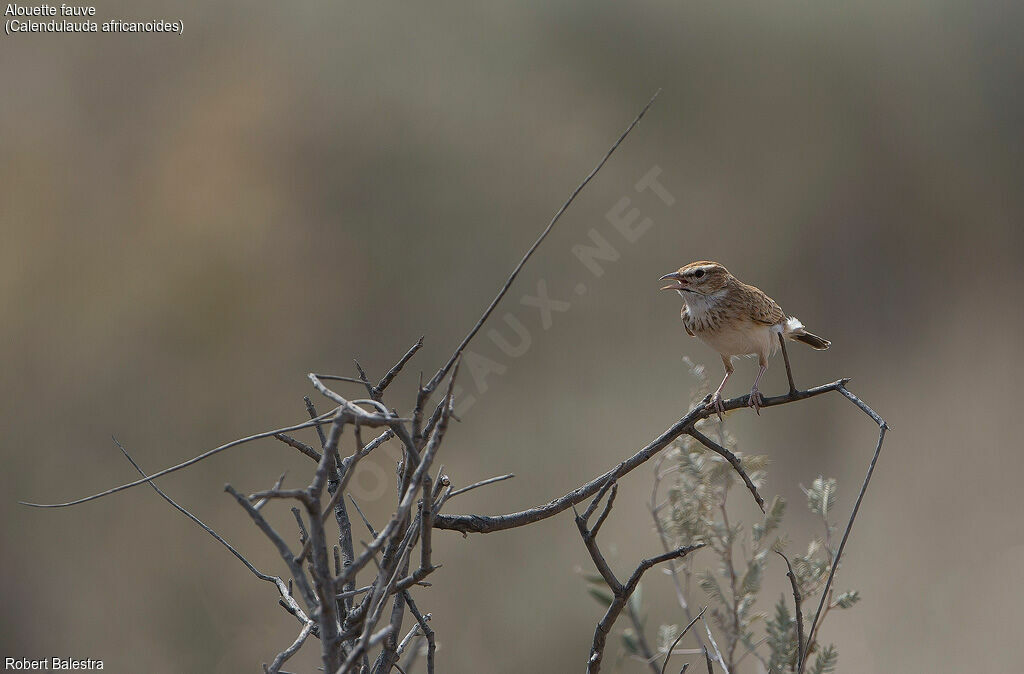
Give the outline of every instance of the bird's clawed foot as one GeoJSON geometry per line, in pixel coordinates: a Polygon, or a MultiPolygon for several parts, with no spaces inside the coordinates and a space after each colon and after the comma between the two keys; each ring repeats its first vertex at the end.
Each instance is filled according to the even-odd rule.
{"type": "Polygon", "coordinates": [[[760,414],[759,410],[763,405],[764,400],[757,387],[755,385],[751,390],[748,400],[748,405],[754,409],[758,416],[760,414]]]}
{"type": "Polygon", "coordinates": [[[723,414],[725,410],[722,398],[720,392],[716,392],[711,398],[711,400],[705,405],[705,409],[712,412],[717,413],[720,421],[723,421],[723,414]]]}

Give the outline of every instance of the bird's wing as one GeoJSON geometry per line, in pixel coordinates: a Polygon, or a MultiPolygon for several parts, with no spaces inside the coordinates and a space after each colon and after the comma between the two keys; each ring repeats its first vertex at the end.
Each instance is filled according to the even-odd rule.
{"type": "Polygon", "coordinates": [[[778,304],[760,289],[753,286],[747,285],[746,289],[748,293],[750,305],[750,315],[753,320],[757,322],[769,325],[774,325],[782,322],[785,318],[785,314],[778,304]]]}
{"type": "Polygon", "coordinates": [[[689,326],[689,322],[688,307],[684,304],[682,308],[680,313],[684,328],[688,335],[692,337],[695,336],[689,326]]]}

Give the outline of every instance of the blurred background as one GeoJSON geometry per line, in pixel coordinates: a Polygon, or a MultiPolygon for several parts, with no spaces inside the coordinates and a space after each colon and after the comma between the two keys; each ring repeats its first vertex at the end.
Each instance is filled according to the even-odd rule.
{"type": "MultiPolygon", "coordinates": [[[[859,2],[855,3],[676,2],[450,3],[105,2],[96,18],[184,20],[184,35],[17,35],[0,37],[0,412],[3,427],[0,514],[0,655],[103,658],[109,671],[254,672],[295,638],[296,622],[276,605],[276,592],[145,487],[65,510],[29,510],[15,501],[64,501],[134,479],[111,434],[151,473],[234,438],[302,421],[308,371],[354,375],[354,356],[377,378],[422,334],[426,345],[392,389],[391,404],[410,407],[419,370],[434,372],[482,311],[537,233],[657,88],[664,91],[647,116],[558,224],[488,325],[516,344],[506,312],[531,335],[525,354],[509,356],[483,331],[472,348],[498,372],[463,379],[467,406],[439,458],[457,485],[512,471],[517,478],[453,500],[451,512],[503,513],[543,503],[598,475],[655,437],[685,412],[693,386],[683,355],[719,374],[719,357],[681,330],[678,297],[657,292],[659,276],[691,260],[714,258],[834,342],[827,354],[790,348],[799,386],[842,377],[893,425],[837,583],[862,591],[858,607],[829,617],[821,636],[839,646],[839,672],[1020,672],[1024,522],[1020,517],[1022,268],[1024,72],[1021,2],[859,2]],[[595,231],[619,254],[596,276],[571,252],[595,231]],[[539,310],[519,300],[543,282],[550,297],[569,303],[544,328],[539,310]],[[607,218],[625,205],[653,223],[629,243],[607,218]],[[652,169],[673,203],[634,185],[652,169]]],[[[483,536],[437,532],[434,557],[445,564],[416,598],[437,629],[439,672],[581,672],[599,612],[579,575],[591,565],[569,515],[526,528],[483,536]]],[[[821,474],[838,477],[843,519],[862,480],[878,431],[838,395],[727,419],[743,450],[772,456],[765,496],[782,495],[792,504],[785,528],[798,549],[817,533],[799,488],[821,474]]],[[[309,462],[282,445],[269,441],[233,449],[160,484],[269,572],[285,574],[280,559],[222,488],[266,489],[287,469],[291,485],[308,480],[309,462]]],[[[652,468],[644,465],[626,480],[602,536],[619,571],[661,550],[646,511],[652,468]]],[[[378,452],[354,489],[378,522],[391,515],[394,450],[378,452]]],[[[681,621],[667,578],[652,575],[645,592],[649,627],[681,621]]],[[[726,392],[745,393],[757,366],[744,361],[726,392]]],[[[762,391],[784,391],[782,359],[772,364],[762,391]]],[[[312,672],[318,648],[310,645],[288,668],[312,672]]],[[[786,579],[778,561],[764,598],[775,602],[786,579]]],[[[754,504],[736,497],[736,518],[755,522],[754,504]]]]}

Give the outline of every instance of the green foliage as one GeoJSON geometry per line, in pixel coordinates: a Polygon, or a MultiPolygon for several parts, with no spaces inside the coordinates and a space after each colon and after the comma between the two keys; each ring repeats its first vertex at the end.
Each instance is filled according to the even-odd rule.
{"type": "MultiPolygon", "coordinates": [[[[780,531],[786,512],[786,501],[775,495],[762,518],[746,531],[742,523],[731,521],[727,497],[737,484],[745,496],[746,490],[731,464],[687,435],[668,448],[659,479],[670,474],[672,482],[666,482],[667,500],[654,511],[666,547],[706,543],[703,554],[687,556],[680,564],[683,594],[689,598],[695,584],[705,596],[717,641],[730,672],[749,654],[760,661],[764,668],[776,674],[793,674],[798,669],[797,624],[792,608],[793,596],[787,591],[778,601],[770,618],[756,607],[773,551],[783,551],[790,545],[780,531]],[[759,622],[763,622],[764,639],[754,636],[759,622]],[[716,563],[708,565],[708,552],[716,563]]],[[[832,515],[837,505],[837,481],[819,475],[805,491],[808,509],[822,521],[824,538],[811,538],[804,553],[789,556],[802,601],[805,631],[811,627],[812,613],[835,560],[832,515]]],[[[765,483],[769,461],[765,455],[744,455],[717,416],[698,423],[702,432],[736,454],[752,482],[759,487],[765,483]]],[[[810,659],[806,670],[811,674],[828,674],[836,670],[838,654],[833,644],[823,648],[817,643],[804,646],[810,659]]],[[[854,589],[836,595],[830,590],[816,634],[830,609],[848,609],[858,602],[861,594],[854,589]]],[[[588,592],[605,608],[613,599],[601,575],[587,575],[588,592]]],[[[679,625],[660,625],[656,640],[657,653],[665,654],[679,632],[679,625]]],[[[629,627],[621,633],[624,654],[639,656],[641,636],[629,627]]],[[[703,367],[691,365],[691,370],[701,383],[693,401],[699,401],[712,389],[703,367]]],[[[642,594],[639,586],[629,601],[635,616],[642,616],[642,594]]]]}
{"type": "Polygon", "coordinates": [[[832,606],[837,608],[846,609],[852,607],[860,598],[859,592],[855,590],[842,593],[834,599],[832,606]]]}
{"type": "Polygon", "coordinates": [[[660,625],[658,631],[657,648],[659,653],[667,653],[678,635],[680,630],[680,626],[675,624],[668,625],[660,625]]]}
{"type": "Polygon", "coordinates": [[[827,520],[836,503],[836,480],[832,478],[825,479],[823,476],[819,476],[813,482],[811,488],[803,490],[807,497],[808,508],[814,513],[827,520]]]}
{"type": "MultiPolygon", "coordinates": [[[[682,565],[688,582],[692,578],[709,599],[709,615],[726,645],[722,652],[735,652],[737,645],[752,645],[755,641],[754,626],[765,617],[756,607],[772,546],[779,540],[775,536],[782,522],[786,506],[785,501],[777,496],[768,506],[766,516],[747,532],[742,524],[729,521],[726,508],[728,495],[732,487],[742,483],[731,465],[723,458],[687,436],[678,440],[670,450],[668,461],[675,464],[675,478],[668,491],[668,507],[660,523],[676,546],[704,542],[718,559],[716,567],[695,571],[692,559],[686,559],[682,565]],[[741,547],[745,552],[742,561],[736,553],[741,547]]],[[[763,455],[746,455],[737,450],[735,439],[715,417],[701,423],[701,430],[735,453],[755,485],[763,486],[769,459],[763,455]]],[[[707,387],[708,383],[701,368],[692,368],[707,387]]]]}
{"type": "Polygon", "coordinates": [[[793,670],[797,664],[796,641],[796,622],[790,613],[785,597],[781,597],[775,606],[775,613],[773,617],[766,621],[766,641],[770,654],[768,665],[768,669],[773,672],[787,672],[793,670]]]}
{"type": "MultiPolygon", "coordinates": [[[[681,564],[685,583],[684,593],[689,594],[692,582],[705,594],[717,639],[731,671],[746,652],[759,659],[766,668],[778,674],[797,671],[797,624],[791,608],[793,599],[788,592],[776,604],[770,618],[756,608],[770,557],[773,550],[783,551],[789,543],[779,534],[786,512],[786,500],[776,496],[769,504],[763,517],[746,531],[741,523],[730,520],[728,497],[732,487],[743,484],[729,463],[688,436],[676,441],[665,464],[673,466],[674,481],[668,485],[667,507],[661,511],[660,524],[673,546],[705,542],[717,563],[708,566],[707,553],[689,557],[681,564]],[[764,640],[759,643],[754,634],[759,620],[764,624],[764,640]]],[[[823,526],[823,538],[812,538],[803,553],[789,556],[803,601],[805,631],[809,628],[814,607],[832,567],[835,551],[831,544],[838,490],[836,479],[818,476],[805,491],[808,509],[819,518],[823,526]]],[[[702,431],[738,456],[755,486],[764,485],[769,459],[762,455],[745,455],[716,416],[699,423],[702,431]]],[[[808,663],[808,672],[826,674],[835,670],[838,655],[834,647],[820,648],[812,644],[813,665],[808,663]]],[[[824,611],[850,608],[861,598],[854,589],[828,598],[824,611]]],[[[691,370],[701,384],[694,399],[699,400],[712,389],[704,368],[691,365],[691,370]]]]}
{"type": "Polygon", "coordinates": [[[831,644],[826,647],[816,656],[814,664],[809,670],[812,674],[828,674],[835,671],[838,660],[838,654],[834,646],[831,644]]]}

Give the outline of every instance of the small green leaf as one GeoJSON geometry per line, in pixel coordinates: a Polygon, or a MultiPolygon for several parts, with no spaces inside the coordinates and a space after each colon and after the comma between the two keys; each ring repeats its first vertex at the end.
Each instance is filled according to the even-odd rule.
{"type": "Polygon", "coordinates": [[[830,674],[835,671],[838,659],[838,654],[834,645],[830,644],[821,651],[817,656],[812,670],[812,674],[830,674]]]}
{"type": "Polygon", "coordinates": [[[833,606],[843,609],[849,608],[859,601],[860,598],[859,591],[855,590],[852,591],[848,591],[841,594],[835,599],[833,606]]]}
{"type": "Polygon", "coordinates": [[[836,498],[837,484],[834,478],[826,478],[819,476],[814,481],[809,489],[804,489],[806,495],[808,500],[808,507],[813,513],[817,514],[827,521],[829,516],[836,504],[836,498]]]}
{"type": "Polygon", "coordinates": [[[724,604],[726,600],[717,581],[712,574],[710,570],[705,570],[699,577],[698,582],[701,588],[709,595],[724,604]]]}
{"type": "Polygon", "coordinates": [[[675,624],[664,624],[659,626],[658,633],[658,653],[666,653],[675,640],[680,630],[679,626],[675,624]]]}

